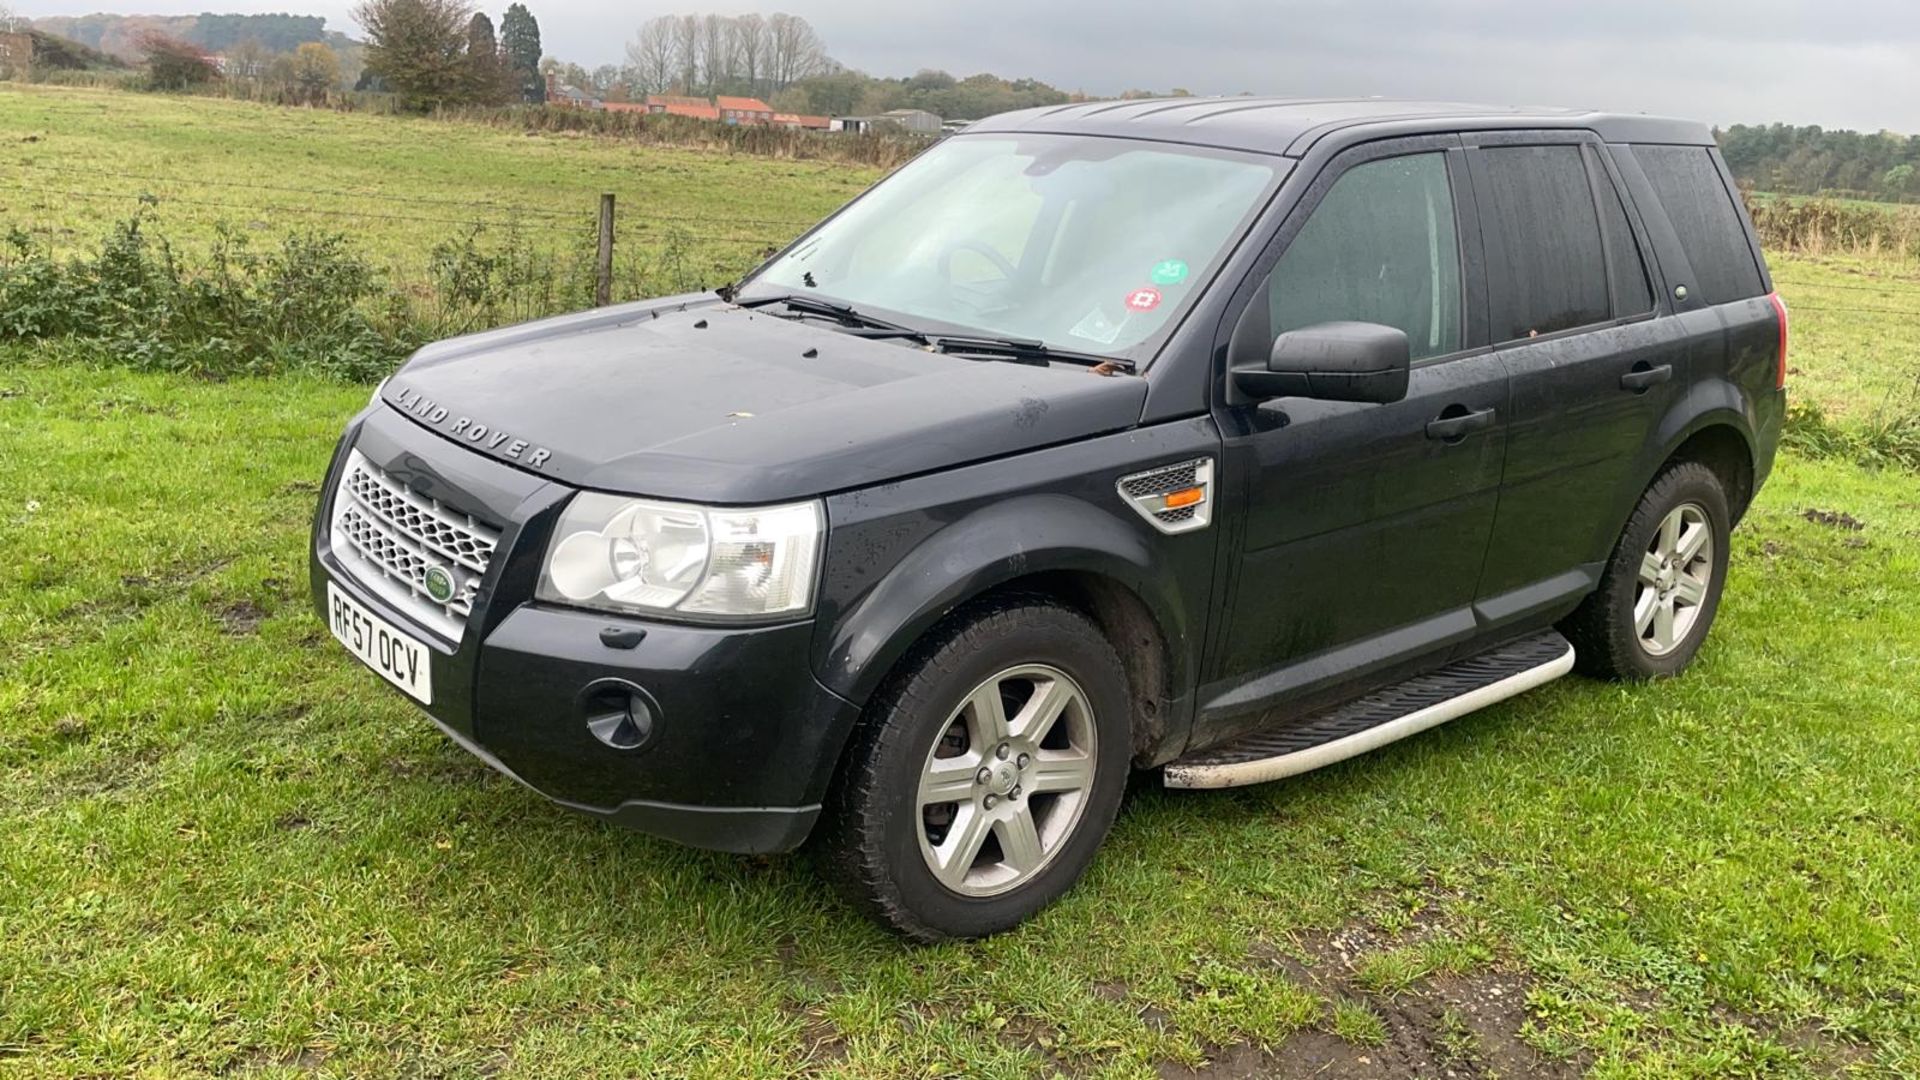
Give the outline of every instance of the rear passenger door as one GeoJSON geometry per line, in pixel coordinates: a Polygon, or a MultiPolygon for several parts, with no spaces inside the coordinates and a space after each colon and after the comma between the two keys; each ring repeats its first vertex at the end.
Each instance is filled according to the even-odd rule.
{"type": "Polygon", "coordinates": [[[1495,132],[1466,138],[1487,261],[1490,341],[1511,378],[1510,428],[1503,485],[1474,611],[1483,630],[1557,619],[1594,585],[1621,522],[1615,517],[1626,487],[1638,485],[1638,460],[1663,415],[1688,384],[1689,342],[1675,320],[1655,318],[1657,301],[1645,234],[1598,139],[1586,132],[1495,132]]]}

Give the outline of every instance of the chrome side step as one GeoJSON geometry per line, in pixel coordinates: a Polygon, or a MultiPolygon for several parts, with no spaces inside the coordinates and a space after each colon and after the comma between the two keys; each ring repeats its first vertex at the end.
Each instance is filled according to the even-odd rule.
{"type": "Polygon", "coordinates": [[[1227,744],[1190,754],[1163,767],[1163,782],[1167,788],[1210,789],[1252,785],[1300,774],[1356,756],[1550,682],[1570,672],[1574,662],[1574,647],[1556,632],[1548,631],[1466,659],[1282,727],[1250,734],[1227,744]]]}

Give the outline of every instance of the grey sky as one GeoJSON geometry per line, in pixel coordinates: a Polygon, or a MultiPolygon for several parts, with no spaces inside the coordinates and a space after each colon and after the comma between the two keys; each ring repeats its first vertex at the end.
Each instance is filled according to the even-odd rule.
{"type": "MultiPolygon", "coordinates": [[[[986,71],[1104,95],[1127,89],[1185,87],[1198,93],[1377,94],[1674,113],[1719,123],[1773,121],[1920,133],[1920,0],[1211,0],[799,0],[781,5],[626,4],[611,0],[527,0],[540,21],[548,53],[589,66],[621,60],[623,44],[651,16],[694,10],[734,13],[782,8],[809,18],[840,62],[876,74],[898,75],[933,66],[960,75],[986,71]]],[[[140,0],[147,11],[294,10],[328,15],[330,27],[349,29],[351,0],[140,0]]],[[[100,7],[100,0],[11,0],[22,15],[75,14],[100,7]]],[[[507,0],[481,0],[496,17],[507,0]]]]}

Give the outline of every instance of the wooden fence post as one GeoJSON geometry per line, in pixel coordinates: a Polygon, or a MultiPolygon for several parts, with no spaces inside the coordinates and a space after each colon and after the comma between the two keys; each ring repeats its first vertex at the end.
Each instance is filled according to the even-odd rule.
{"type": "Polygon", "coordinates": [[[613,193],[607,192],[601,194],[599,207],[595,302],[596,306],[607,306],[611,302],[613,238],[615,197],[613,193]]]}

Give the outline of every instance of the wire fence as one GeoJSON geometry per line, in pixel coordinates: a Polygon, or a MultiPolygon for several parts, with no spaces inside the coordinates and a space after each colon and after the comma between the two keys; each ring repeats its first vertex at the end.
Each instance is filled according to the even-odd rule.
{"type": "MultiPolygon", "coordinates": [[[[167,174],[114,172],[110,179],[180,187],[306,195],[345,200],[437,207],[456,207],[469,212],[453,217],[273,204],[208,201],[144,188],[124,191],[105,191],[55,187],[45,183],[24,182],[26,177],[11,177],[0,186],[16,190],[92,198],[134,198],[149,196],[183,204],[260,212],[302,213],[421,223],[503,225],[545,220],[575,225],[592,220],[591,196],[583,198],[580,211],[499,202],[487,199],[452,199],[356,188],[326,188],[223,180],[167,174]]],[[[677,214],[655,219],[658,224],[726,225],[799,230],[813,224],[812,220],[712,214],[677,214]]],[[[24,171],[72,177],[73,171],[45,163],[9,162],[0,165],[24,171]]],[[[645,205],[641,192],[620,192],[616,187],[615,194],[630,205],[645,205]]]]}
{"type": "MultiPolygon", "coordinates": [[[[213,212],[214,222],[230,215],[256,223],[260,218],[432,227],[451,237],[487,232],[542,242],[553,252],[522,251],[520,260],[588,259],[598,243],[593,202],[583,193],[579,210],[479,198],[453,198],[356,186],[336,188],[308,185],[222,179],[163,172],[116,172],[89,177],[77,184],[75,170],[52,162],[0,162],[1,191],[47,200],[42,212],[61,199],[92,204],[163,207],[175,205],[213,212]],[[289,202],[282,195],[337,201],[340,205],[289,202]]],[[[771,253],[813,224],[801,219],[711,214],[634,215],[630,211],[615,218],[615,272],[632,282],[643,275],[631,247],[638,244],[644,252],[679,244],[717,246],[735,251],[734,261],[747,252],[771,253]]],[[[1798,281],[1784,283],[1784,292],[1872,293],[1883,298],[1920,285],[1920,278],[1895,277],[1881,283],[1798,281]]],[[[1920,308],[1816,301],[1793,304],[1796,311],[1825,314],[1887,315],[1920,318],[1920,308]]],[[[387,261],[404,279],[431,276],[416,258],[396,257],[387,261]]],[[[167,243],[176,250],[211,254],[213,244],[171,236],[167,243]]],[[[630,191],[615,196],[628,207],[648,205],[642,193],[630,191]]],[[[0,205],[0,221],[20,227],[5,211],[0,205]]]]}

